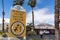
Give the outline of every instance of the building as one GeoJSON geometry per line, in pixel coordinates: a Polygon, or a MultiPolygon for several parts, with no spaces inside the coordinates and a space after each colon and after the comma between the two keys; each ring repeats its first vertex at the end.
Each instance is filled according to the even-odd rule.
{"type": "MultiPolygon", "coordinates": [[[[4,23],[4,31],[6,31],[7,33],[8,29],[7,28],[9,27],[9,23],[4,23]]],[[[2,30],[2,24],[0,24],[0,30],[2,30]]]]}
{"type": "Polygon", "coordinates": [[[53,25],[47,24],[40,24],[36,25],[34,30],[36,31],[37,35],[48,34],[55,34],[55,27],[53,25]]]}

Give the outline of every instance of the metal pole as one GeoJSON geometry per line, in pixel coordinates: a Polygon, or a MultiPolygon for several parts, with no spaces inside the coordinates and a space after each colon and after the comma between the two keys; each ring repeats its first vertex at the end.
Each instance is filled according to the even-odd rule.
{"type": "Polygon", "coordinates": [[[4,32],[4,0],[2,0],[2,29],[4,32]]]}

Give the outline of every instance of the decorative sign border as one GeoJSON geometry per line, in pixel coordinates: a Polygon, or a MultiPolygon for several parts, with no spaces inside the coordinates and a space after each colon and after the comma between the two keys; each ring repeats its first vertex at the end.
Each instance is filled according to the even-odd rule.
{"type": "Polygon", "coordinates": [[[13,23],[10,28],[12,34],[14,34],[16,36],[21,36],[19,35],[23,34],[24,30],[24,24],[21,22],[17,21],[13,23]],[[17,34],[16,33],[13,29],[13,28],[15,24],[20,24],[22,28],[22,31],[17,34]]]}

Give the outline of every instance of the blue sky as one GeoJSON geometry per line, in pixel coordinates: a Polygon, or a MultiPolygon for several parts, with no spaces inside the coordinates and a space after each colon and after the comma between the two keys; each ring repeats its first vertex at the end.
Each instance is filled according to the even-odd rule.
{"type": "MultiPolygon", "coordinates": [[[[53,16],[54,17],[55,0],[36,0],[37,4],[36,4],[36,7],[34,8],[34,13],[36,13],[35,15],[37,14],[37,16],[34,17],[37,17],[38,16],[38,17],[41,17],[41,20],[44,20],[43,22],[40,21],[40,23],[43,23],[44,22],[45,23],[53,24],[53,20],[54,20],[53,18],[50,17],[50,16],[53,16]],[[46,20],[47,22],[44,22],[45,21],[45,19],[47,19],[47,18],[44,18],[44,16],[48,16],[49,18],[48,19],[50,18],[50,19],[52,19],[50,22],[49,20],[46,20]],[[40,13],[45,12],[43,14],[40,14],[40,13]],[[43,16],[38,16],[38,14],[43,16]],[[38,11],[40,12],[38,13],[38,11]],[[41,11],[41,10],[43,10],[41,11]],[[49,15],[51,15],[49,16],[49,15]],[[43,18],[42,18],[43,17],[43,18]]],[[[10,9],[13,3],[13,0],[4,0],[4,11],[5,11],[5,19],[8,19],[9,20],[10,17],[10,9]]],[[[26,14],[27,14],[27,23],[31,22],[31,19],[29,20],[29,18],[32,18],[29,16],[31,14],[31,7],[30,6],[28,6],[28,0],[25,0],[23,7],[26,10],[26,14]]],[[[2,18],[2,0],[0,0],[0,20],[2,18]]],[[[36,21],[36,19],[35,19],[35,24],[39,24],[39,20],[36,21]]],[[[37,18],[40,19],[40,18],[37,18]]],[[[6,21],[6,22],[8,22],[6,21]]]]}

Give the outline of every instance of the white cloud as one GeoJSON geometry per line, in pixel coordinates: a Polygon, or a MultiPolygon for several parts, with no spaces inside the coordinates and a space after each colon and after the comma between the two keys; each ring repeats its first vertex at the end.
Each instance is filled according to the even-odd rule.
{"type": "Polygon", "coordinates": [[[5,22],[9,23],[9,19],[7,18],[5,18],[5,22]]]}
{"type": "MultiPolygon", "coordinates": [[[[4,18],[5,22],[9,23],[9,19],[8,18],[4,18]]],[[[0,25],[2,22],[2,18],[0,16],[0,25]]]]}
{"type": "MultiPolygon", "coordinates": [[[[54,24],[54,13],[49,10],[51,9],[47,8],[44,8],[40,9],[34,10],[34,15],[35,19],[34,17],[35,24],[44,23],[54,24]]],[[[31,23],[32,21],[32,11],[28,12],[28,13],[26,17],[26,23],[31,23]]],[[[9,18],[5,18],[5,22],[9,23],[9,18]]],[[[2,23],[2,18],[0,16],[0,23],[2,23]]]]}
{"type": "MultiPolygon", "coordinates": [[[[35,23],[35,24],[44,23],[54,24],[54,15],[53,11],[51,12],[49,8],[42,8],[44,9],[40,9],[34,10],[34,15],[35,19],[34,17],[35,23]]],[[[26,23],[31,23],[32,21],[32,15],[31,11],[27,14],[27,18],[26,23]]]]}

